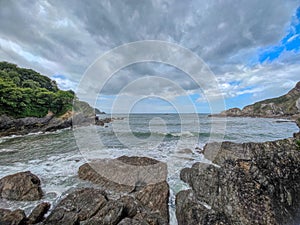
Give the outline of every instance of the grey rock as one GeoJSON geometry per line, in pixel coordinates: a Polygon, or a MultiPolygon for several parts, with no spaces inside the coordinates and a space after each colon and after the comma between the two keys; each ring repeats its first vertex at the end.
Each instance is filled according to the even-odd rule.
{"type": "Polygon", "coordinates": [[[107,201],[105,194],[102,190],[90,188],[84,188],[71,193],[64,198],[58,204],[53,210],[50,214],[45,221],[45,224],[77,224],[81,221],[86,220],[90,218],[95,215],[98,211],[106,205],[107,201]]]}
{"type": "Polygon", "coordinates": [[[0,224],[3,225],[26,225],[26,216],[23,210],[18,209],[13,211],[5,209],[0,209],[0,224]]]}
{"type": "Polygon", "coordinates": [[[117,225],[124,217],[124,211],[125,209],[124,204],[118,201],[109,201],[102,209],[97,212],[97,214],[90,219],[84,224],[86,225],[117,225]]]}
{"type": "MultiPolygon", "coordinates": [[[[84,164],[79,169],[78,173],[80,178],[91,181],[108,191],[123,196],[116,201],[123,205],[122,211],[123,215],[121,219],[127,217],[132,218],[138,213],[143,213],[146,215],[150,215],[158,221],[167,221],[169,220],[168,202],[169,200],[169,184],[165,181],[167,176],[167,168],[166,164],[150,158],[144,157],[131,157],[123,156],[112,160],[99,160],[84,164]],[[110,173],[103,175],[103,171],[107,171],[110,173]]],[[[89,223],[95,223],[95,221],[100,221],[101,216],[98,215],[98,218],[92,218],[89,223]]],[[[159,224],[164,224],[163,222],[159,224]]]]}
{"type": "Polygon", "coordinates": [[[50,208],[50,203],[44,202],[42,203],[41,203],[34,208],[28,217],[27,223],[30,224],[36,224],[43,221],[45,219],[44,216],[48,211],[50,208]]]}
{"type": "Polygon", "coordinates": [[[43,193],[41,189],[41,183],[40,179],[29,171],[25,171],[27,172],[22,172],[11,175],[9,175],[0,179],[0,197],[3,198],[10,200],[29,201],[40,200],[43,195],[43,193]]]}
{"type": "Polygon", "coordinates": [[[219,167],[212,165],[196,163],[190,168],[186,168],[181,171],[181,179],[190,185],[191,190],[179,192],[176,197],[176,213],[179,225],[186,224],[231,224],[238,225],[266,224],[270,225],[283,224],[297,224],[300,220],[300,195],[300,152],[293,138],[263,143],[254,143],[236,144],[228,142],[222,144],[222,145],[208,144],[205,148],[221,147],[216,150],[215,159],[212,159],[214,163],[219,165],[219,167]]]}

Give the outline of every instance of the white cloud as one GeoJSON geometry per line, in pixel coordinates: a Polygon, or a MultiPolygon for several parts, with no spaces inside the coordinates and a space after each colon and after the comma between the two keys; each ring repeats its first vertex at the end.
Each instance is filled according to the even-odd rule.
{"type": "MultiPolygon", "coordinates": [[[[86,2],[82,1],[29,1],[22,0],[18,1],[0,1],[0,60],[8,60],[23,66],[35,69],[51,77],[55,74],[64,74],[66,79],[55,78],[60,85],[66,89],[75,87],[85,70],[95,59],[106,51],[125,43],[141,40],[151,39],[175,42],[190,49],[204,59],[216,75],[219,82],[222,95],[228,98],[247,93],[255,94],[258,99],[266,96],[258,94],[267,91],[271,94],[282,93],[299,79],[297,72],[299,68],[299,54],[284,53],[280,62],[272,64],[266,64],[252,68],[248,65],[257,53],[257,49],[277,43],[285,34],[298,4],[295,0],[284,1],[280,0],[244,0],[237,2],[233,0],[224,1],[194,0],[186,2],[177,0],[155,0],[149,1],[131,0],[111,1],[107,0],[86,2]]],[[[132,81],[141,77],[159,75],[177,83],[188,93],[203,94],[197,85],[183,73],[173,68],[149,63],[130,66],[121,71],[110,80],[103,92],[108,95],[115,94],[132,81]]],[[[164,93],[166,97],[178,95],[160,84],[151,84],[147,87],[135,87],[130,94],[140,94],[141,90],[158,93],[164,93]]],[[[206,90],[209,94],[213,95],[213,90],[206,90]]],[[[295,34],[290,40],[297,37],[295,34]]]]}

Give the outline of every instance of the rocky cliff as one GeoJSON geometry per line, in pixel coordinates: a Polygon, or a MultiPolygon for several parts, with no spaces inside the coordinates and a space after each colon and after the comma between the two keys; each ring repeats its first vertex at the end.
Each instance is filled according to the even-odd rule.
{"type": "Polygon", "coordinates": [[[300,225],[300,147],[299,132],[293,138],[263,143],[248,143],[240,144],[229,142],[223,142],[222,144],[212,143],[206,145],[204,149],[205,156],[211,160],[213,164],[196,163],[190,168],[186,168],[182,170],[180,175],[181,179],[189,185],[191,189],[179,192],[176,197],[176,213],[179,225],[190,224],[204,225],[208,224],[245,225],[254,225],[258,224],[273,225],[300,225]],[[210,154],[214,152],[217,154],[210,154]]]}
{"type": "Polygon", "coordinates": [[[296,115],[300,115],[300,82],[298,82],[295,87],[286,94],[282,96],[275,98],[264,100],[247,106],[242,109],[237,108],[233,108],[222,112],[217,116],[224,116],[241,117],[239,116],[248,117],[292,117],[296,115]]]}

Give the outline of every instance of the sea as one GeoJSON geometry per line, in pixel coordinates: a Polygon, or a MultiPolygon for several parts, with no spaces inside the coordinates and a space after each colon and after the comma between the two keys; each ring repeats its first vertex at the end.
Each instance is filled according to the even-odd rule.
{"type": "Polygon", "coordinates": [[[69,192],[77,188],[93,186],[90,182],[80,180],[77,176],[78,168],[83,164],[94,159],[112,159],[123,155],[132,156],[147,156],[167,163],[168,169],[167,180],[170,186],[170,224],[176,224],[175,211],[175,195],[181,190],[188,189],[187,185],[180,180],[179,175],[181,169],[192,166],[196,162],[210,163],[199,150],[208,142],[230,141],[239,143],[250,142],[262,142],[276,140],[290,137],[299,130],[294,122],[282,119],[262,118],[220,118],[213,118],[206,114],[121,114],[117,115],[98,115],[102,117],[114,117],[113,122],[102,126],[92,126],[73,129],[66,129],[48,133],[37,133],[20,136],[13,136],[0,138],[0,178],[7,175],[23,171],[30,171],[35,174],[41,179],[44,196],[40,201],[26,202],[11,201],[0,199],[0,208],[15,209],[19,208],[24,209],[27,214],[40,202],[47,201],[54,205],[69,192]]]}

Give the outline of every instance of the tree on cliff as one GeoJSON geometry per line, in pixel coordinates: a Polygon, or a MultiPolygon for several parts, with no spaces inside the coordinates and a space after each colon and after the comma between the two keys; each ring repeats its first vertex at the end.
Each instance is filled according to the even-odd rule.
{"type": "Polygon", "coordinates": [[[15,118],[30,117],[45,117],[49,111],[53,112],[55,115],[59,116],[72,109],[73,101],[75,95],[73,91],[63,91],[58,89],[56,82],[45,76],[44,76],[33,70],[29,69],[20,68],[13,64],[6,62],[0,62],[0,116],[2,113],[15,118]]]}

